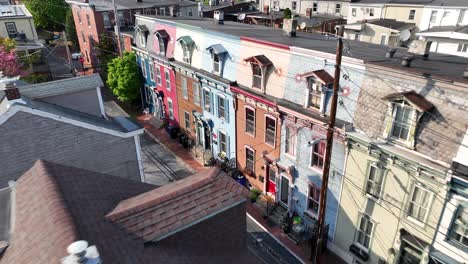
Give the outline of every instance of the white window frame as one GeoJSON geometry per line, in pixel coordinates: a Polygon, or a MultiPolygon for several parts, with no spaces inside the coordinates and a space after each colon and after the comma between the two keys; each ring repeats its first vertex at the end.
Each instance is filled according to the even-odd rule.
{"type": "Polygon", "coordinates": [[[319,170],[319,171],[323,172],[324,165],[324,161],[326,153],[326,142],[323,140],[321,140],[311,146],[311,152],[309,162],[309,167],[315,170],[319,170]],[[323,163],[321,167],[319,166],[313,165],[314,149],[316,145],[320,145],[318,144],[325,144],[324,152],[322,155],[322,163],[323,163]]]}
{"type": "Polygon", "coordinates": [[[226,107],[226,100],[225,96],[221,95],[220,96],[218,93],[216,102],[217,104],[217,112],[218,118],[220,118],[221,120],[225,120],[227,119],[226,112],[227,114],[226,107]],[[223,102],[223,104],[220,103],[220,98],[223,102]],[[221,114],[222,112],[222,116],[221,114]]]}
{"type": "Polygon", "coordinates": [[[254,137],[255,137],[256,131],[256,109],[252,107],[246,106],[245,107],[245,116],[244,131],[245,133],[254,137]],[[247,131],[247,121],[248,123],[247,114],[247,109],[253,111],[253,127],[252,125],[253,131],[247,131]]]}
{"type": "Polygon", "coordinates": [[[166,90],[171,91],[172,88],[171,85],[170,70],[166,68],[165,69],[165,78],[166,90]]]}
{"type": "Polygon", "coordinates": [[[466,10],[465,9],[461,9],[460,11],[459,9],[459,16],[457,22],[457,24],[464,24],[463,22],[466,14],[466,10]]]}
{"type": "Polygon", "coordinates": [[[182,47],[183,61],[184,62],[188,64],[191,64],[191,46],[189,45],[181,44],[182,47]]]}
{"type": "Polygon", "coordinates": [[[393,115],[392,121],[391,128],[389,132],[389,137],[397,141],[403,142],[403,143],[407,144],[412,141],[411,132],[413,128],[414,125],[416,125],[413,119],[416,113],[415,114],[416,109],[415,109],[405,101],[400,102],[392,102],[392,117],[393,115]],[[399,122],[398,120],[397,125],[396,123],[397,107],[401,107],[403,110],[408,109],[409,109],[408,119],[405,121],[399,122]],[[393,134],[395,127],[395,125],[406,126],[408,130],[408,133],[406,139],[402,138],[401,137],[401,128],[400,131],[400,136],[394,136],[393,134]]]}
{"type": "Polygon", "coordinates": [[[277,122],[277,118],[276,118],[273,116],[266,114],[264,118],[264,140],[265,144],[273,148],[275,147],[276,143],[277,122]],[[269,119],[274,121],[273,141],[274,142],[267,142],[267,133],[269,133],[268,125],[267,120],[269,119]]]}
{"type": "Polygon", "coordinates": [[[194,82],[192,84],[193,95],[194,97],[194,104],[198,106],[201,106],[201,92],[200,85],[198,83],[194,82]]]}
{"type": "Polygon", "coordinates": [[[208,112],[211,113],[212,111],[212,102],[211,90],[207,88],[205,88],[202,90],[203,100],[203,110],[208,112]],[[208,105],[206,99],[207,99],[206,95],[208,95],[208,105]]]}
{"type": "Polygon", "coordinates": [[[432,10],[430,14],[430,19],[429,23],[436,23],[438,14],[438,11],[436,10],[432,10]]]}
{"type": "Polygon", "coordinates": [[[457,52],[463,53],[467,53],[468,49],[468,43],[459,43],[458,45],[457,52]]]}
{"type": "Polygon", "coordinates": [[[468,215],[468,206],[462,205],[464,204],[459,204],[453,214],[452,220],[447,235],[447,240],[452,241],[452,242],[465,248],[468,248],[468,244],[464,244],[460,239],[466,238],[468,241],[468,223],[464,223],[460,221],[461,223],[456,222],[459,221],[458,218],[461,213],[464,212],[468,215]],[[467,235],[463,234],[464,235],[455,232],[454,230],[456,226],[462,226],[462,230],[464,227],[464,232],[467,235]],[[453,237],[454,232],[455,233],[461,236],[457,239],[458,238],[453,237]]]}
{"type": "Polygon", "coordinates": [[[352,8],[351,11],[351,15],[352,17],[356,17],[357,12],[356,8],[352,8]]]}
{"type": "Polygon", "coordinates": [[[371,247],[373,240],[374,232],[375,234],[376,223],[370,216],[362,212],[359,215],[356,226],[356,230],[355,234],[354,245],[358,246],[358,247],[366,252],[368,252],[371,247]],[[367,234],[367,232],[362,232],[360,228],[361,226],[361,222],[363,218],[366,218],[367,223],[366,224],[365,229],[367,229],[368,222],[372,223],[372,228],[370,234],[367,234]],[[364,233],[364,235],[369,237],[369,243],[368,247],[367,247],[359,242],[359,234],[360,232],[364,233]]]}
{"type": "Polygon", "coordinates": [[[167,98],[168,107],[169,117],[172,120],[174,120],[174,108],[173,103],[171,98],[167,98]]]}
{"type": "Polygon", "coordinates": [[[161,70],[159,65],[157,65],[156,70],[156,78],[157,78],[156,80],[158,85],[162,85],[162,81],[161,70]]]}
{"type": "Polygon", "coordinates": [[[141,64],[141,68],[143,77],[145,77],[146,79],[147,75],[146,63],[146,59],[143,57],[141,57],[140,64],[141,64]]]}
{"type": "Polygon", "coordinates": [[[255,154],[256,150],[251,147],[246,145],[244,146],[245,150],[245,162],[246,160],[245,168],[247,168],[248,160],[247,155],[248,157],[248,151],[251,151],[253,153],[252,168],[251,170],[254,174],[255,170],[255,154]]]}
{"type": "MultiPolygon", "coordinates": [[[[412,189],[410,196],[409,195],[407,205],[406,212],[407,218],[419,225],[423,226],[426,224],[429,214],[434,198],[434,192],[427,188],[417,183],[414,183],[412,189]],[[410,211],[409,213],[411,203],[413,203],[412,201],[416,188],[418,188],[426,192],[430,195],[423,221],[420,220],[410,215],[410,211]]],[[[416,205],[419,207],[419,211],[422,206],[418,204],[416,205]]]]}
{"type": "Polygon", "coordinates": [[[297,129],[295,132],[294,129],[290,126],[286,125],[285,128],[285,154],[286,154],[294,158],[296,157],[297,136],[297,129]]]}
{"type": "Polygon", "coordinates": [[[139,30],[138,31],[140,45],[143,47],[146,47],[146,43],[145,34],[143,31],[139,30]]]}
{"type": "Polygon", "coordinates": [[[369,16],[373,17],[375,14],[375,13],[374,10],[375,12],[374,8],[369,8],[369,16]]]}
{"type": "Polygon", "coordinates": [[[259,64],[253,63],[252,66],[252,87],[255,88],[263,90],[263,67],[259,64]],[[255,79],[259,79],[260,81],[259,85],[260,87],[255,86],[255,79]],[[260,75],[256,74],[255,75],[255,70],[254,70],[257,66],[260,71],[260,75]]]}
{"type": "Polygon", "coordinates": [[[381,34],[380,35],[380,45],[388,45],[388,35],[383,33],[381,34]],[[385,35],[385,40],[383,44],[382,43],[382,37],[384,37],[385,35]]]}
{"type": "Polygon", "coordinates": [[[190,130],[191,126],[190,113],[189,113],[186,111],[184,111],[184,125],[187,130],[190,130]],[[188,120],[187,118],[188,116],[188,120]]]}
{"type": "Polygon", "coordinates": [[[14,38],[18,36],[18,31],[15,22],[5,22],[5,25],[9,38],[14,38]]]}
{"type": "Polygon", "coordinates": [[[227,156],[228,158],[228,141],[227,134],[226,132],[222,130],[218,130],[219,146],[219,153],[224,153],[226,158],[227,156]],[[223,135],[225,140],[224,143],[225,146],[225,150],[222,149],[223,142],[222,141],[222,136],[220,135],[223,135]]]}
{"type": "Polygon", "coordinates": [[[149,96],[152,91],[151,90],[150,86],[149,86],[145,84],[144,86],[145,90],[145,101],[147,104],[151,104],[152,102],[152,100],[150,100],[149,96]]]}
{"type": "Polygon", "coordinates": [[[217,54],[214,54],[213,52],[213,72],[217,74],[220,74],[221,72],[221,56],[217,54]],[[217,62],[216,60],[217,58],[217,62]]]}
{"type": "Polygon", "coordinates": [[[335,14],[340,14],[341,12],[341,4],[340,3],[336,3],[335,6],[335,14]]]}
{"type": "Polygon", "coordinates": [[[182,96],[184,100],[188,100],[188,89],[187,78],[183,77],[181,77],[182,96]]]}
{"type": "Polygon", "coordinates": [[[307,212],[312,216],[317,218],[320,208],[320,186],[317,185],[311,182],[308,183],[307,196],[307,201],[306,212],[307,212]],[[311,191],[310,193],[311,188],[318,190],[319,195],[318,200],[313,199],[311,196],[311,191]],[[310,201],[312,200],[318,204],[317,207],[317,212],[312,211],[310,208],[310,201]]]}
{"type": "Polygon", "coordinates": [[[308,94],[307,99],[307,107],[318,110],[318,111],[322,112],[325,97],[325,93],[323,85],[314,78],[313,77],[309,77],[308,79],[307,77],[308,94]],[[320,101],[318,107],[312,105],[312,99],[315,95],[316,98],[318,94],[320,97],[320,101]]]}
{"type": "Polygon", "coordinates": [[[154,82],[155,81],[154,76],[154,62],[150,60],[149,67],[150,69],[149,70],[150,80],[154,82]]]}
{"type": "Polygon", "coordinates": [[[364,185],[364,190],[367,196],[372,199],[376,201],[380,201],[381,199],[384,187],[385,174],[385,170],[379,166],[376,162],[369,162],[367,169],[365,187],[364,185]],[[375,194],[370,191],[368,187],[370,182],[373,186],[377,185],[377,180],[376,182],[377,176],[381,178],[378,194],[375,194]],[[376,169],[375,170],[375,174],[373,180],[370,179],[372,168],[376,169]]]}
{"type": "Polygon", "coordinates": [[[411,9],[409,12],[408,20],[413,20],[415,19],[416,11],[415,9],[411,9]]]}

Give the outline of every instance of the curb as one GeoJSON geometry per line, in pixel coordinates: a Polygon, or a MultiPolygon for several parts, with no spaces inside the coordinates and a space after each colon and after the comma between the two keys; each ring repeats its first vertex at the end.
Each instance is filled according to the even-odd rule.
{"type": "Polygon", "coordinates": [[[308,264],[302,260],[298,255],[293,252],[286,246],[277,238],[273,235],[260,223],[253,217],[248,213],[246,213],[247,216],[259,226],[267,233],[278,243],[284,248],[292,255],[303,264],[308,264]]]}
{"type": "Polygon", "coordinates": [[[176,155],[173,151],[163,144],[161,142],[156,136],[152,134],[145,128],[144,131],[144,133],[150,137],[170,153],[174,156],[177,162],[179,162],[185,166],[191,173],[196,174],[197,172],[195,169],[190,166],[182,159],[176,155]]]}

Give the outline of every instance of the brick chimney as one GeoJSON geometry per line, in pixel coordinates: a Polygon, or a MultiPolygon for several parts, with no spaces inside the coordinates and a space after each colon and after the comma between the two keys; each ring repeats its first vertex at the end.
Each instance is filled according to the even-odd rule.
{"type": "Polygon", "coordinates": [[[8,101],[18,100],[21,99],[21,95],[18,88],[13,81],[5,84],[4,92],[6,97],[8,101]]]}

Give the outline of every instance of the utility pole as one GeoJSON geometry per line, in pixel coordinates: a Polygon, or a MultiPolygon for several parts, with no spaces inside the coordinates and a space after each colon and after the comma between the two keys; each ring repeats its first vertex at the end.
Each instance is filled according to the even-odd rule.
{"type": "Polygon", "coordinates": [[[117,38],[117,42],[120,56],[121,58],[123,55],[123,49],[121,41],[121,35],[120,31],[119,18],[117,10],[117,7],[115,3],[115,0],[112,0],[113,9],[115,25],[114,30],[117,38]]]}
{"type": "Polygon", "coordinates": [[[322,247],[324,232],[325,219],[326,203],[328,187],[328,183],[330,168],[332,149],[337,108],[340,77],[340,72],[342,56],[343,45],[341,36],[338,39],[336,54],[336,63],[335,67],[333,87],[333,91],[330,114],[328,125],[326,141],[326,147],[324,161],[324,166],[322,184],[320,192],[320,198],[318,222],[318,236],[316,249],[315,256],[316,260],[315,264],[320,264],[320,256],[322,252],[322,247]]]}
{"type": "Polygon", "coordinates": [[[66,33],[67,32],[63,31],[62,32],[64,38],[65,46],[67,54],[68,64],[69,70],[71,73],[72,69],[72,63],[70,50],[68,44],[66,33]]]}

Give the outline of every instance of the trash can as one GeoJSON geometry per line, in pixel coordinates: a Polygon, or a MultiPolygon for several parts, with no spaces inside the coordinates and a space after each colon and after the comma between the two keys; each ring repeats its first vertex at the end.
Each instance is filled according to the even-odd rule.
{"type": "Polygon", "coordinates": [[[243,175],[240,175],[236,176],[236,181],[240,184],[244,186],[246,185],[246,179],[243,175]]]}

